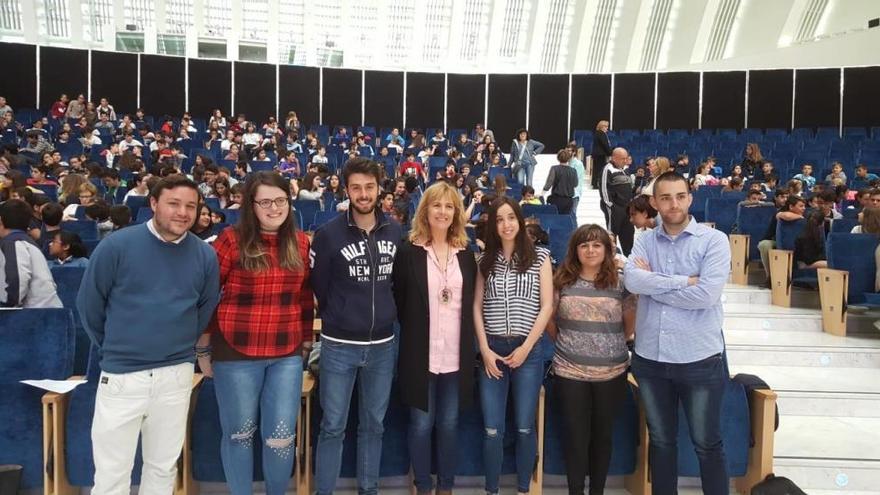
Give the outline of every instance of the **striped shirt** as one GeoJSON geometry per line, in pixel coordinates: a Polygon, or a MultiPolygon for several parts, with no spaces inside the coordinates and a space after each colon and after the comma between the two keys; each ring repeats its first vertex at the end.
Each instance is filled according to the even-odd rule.
{"type": "Polygon", "coordinates": [[[597,289],[593,282],[581,279],[560,291],[556,315],[558,331],[553,362],[554,373],[564,378],[581,381],[606,381],[614,378],[625,372],[629,363],[629,355],[625,340],[623,321],[623,311],[635,310],[637,297],[625,290],[622,276],[616,288],[597,289]]]}
{"type": "Polygon", "coordinates": [[[550,253],[546,248],[535,247],[537,254],[536,261],[524,272],[520,272],[514,263],[504,261],[503,254],[499,251],[493,268],[485,283],[483,298],[483,320],[486,334],[494,336],[528,336],[540,311],[540,270],[542,265],[549,257],[550,253]]]}

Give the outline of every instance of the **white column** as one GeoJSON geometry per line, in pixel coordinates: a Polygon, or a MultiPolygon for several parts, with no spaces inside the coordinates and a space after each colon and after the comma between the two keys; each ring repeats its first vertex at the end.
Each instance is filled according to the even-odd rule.
{"type": "Polygon", "coordinates": [[[199,36],[204,32],[205,14],[204,0],[193,0],[193,28],[186,32],[186,44],[185,53],[187,57],[194,58],[198,58],[198,44],[199,36]]]}
{"type": "Polygon", "coordinates": [[[242,14],[243,12],[241,0],[231,0],[232,18],[230,31],[226,33],[227,45],[227,59],[232,61],[239,59],[239,41],[241,37],[242,27],[242,14]]]}
{"type": "Polygon", "coordinates": [[[84,0],[69,0],[68,8],[70,19],[70,25],[69,38],[71,46],[79,48],[80,47],[85,47],[83,35],[83,23],[89,21],[83,18],[82,11],[82,4],[84,0]]]}
{"type": "Polygon", "coordinates": [[[278,0],[270,0],[268,4],[267,23],[266,55],[268,63],[277,64],[279,61],[279,48],[280,44],[279,23],[280,9],[278,0]]]}

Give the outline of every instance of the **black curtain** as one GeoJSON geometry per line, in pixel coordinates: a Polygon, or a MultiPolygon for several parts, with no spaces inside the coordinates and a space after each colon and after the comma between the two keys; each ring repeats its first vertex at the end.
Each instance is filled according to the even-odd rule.
{"type": "Polygon", "coordinates": [[[654,125],[654,111],[655,73],[633,73],[631,74],[616,74],[614,80],[614,113],[612,123],[614,129],[652,129],[654,125]]]}
{"type": "Polygon", "coordinates": [[[277,118],[276,111],[276,65],[241,62],[235,62],[235,70],[234,85],[235,89],[234,106],[234,113],[245,113],[250,121],[265,123],[270,115],[277,118]]]}
{"type": "Polygon", "coordinates": [[[791,128],[792,116],[792,110],[793,70],[757,70],[749,71],[748,116],[747,128],[782,128],[787,129],[791,128]]]}
{"type": "Polygon", "coordinates": [[[314,67],[289,66],[283,64],[279,69],[279,108],[281,120],[285,120],[289,111],[295,111],[300,121],[307,126],[319,123],[320,68],[314,67]]]}
{"type": "Polygon", "coordinates": [[[572,134],[576,130],[585,130],[594,131],[599,121],[604,120],[610,120],[611,100],[611,75],[601,74],[572,75],[572,95],[571,126],[572,134]]]}
{"type": "MultiPolygon", "coordinates": [[[[186,58],[154,55],[141,55],[141,71],[140,96],[141,106],[147,115],[158,117],[165,115],[179,116],[185,111],[185,85],[181,82],[185,81],[186,58]]],[[[223,111],[228,113],[228,109],[224,104],[223,111]]]]}
{"type": "Polygon", "coordinates": [[[331,130],[338,125],[359,126],[362,118],[361,111],[361,82],[362,74],[361,70],[343,69],[331,69],[323,68],[323,124],[331,126],[331,130]]]}
{"type": "Polygon", "coordinates": [[[840,81],[841,73],[840,69],[811,69],[809,70],[797,70],[795,80],[795,127],[816,127],[825,126],[838,127],[840,120],[840,81]]]}
{"type": "Polygon", "coordinates": [[[717,128],[731,128],[738,129],[744,127],[745,113],[745,91],[746,71],[733,71],[731,72],[706,72],[703,75],[702,128],[712,129],[717,128]]]}
{"type": "Polygon", "coordinates": [[[533,138],[545,144],[546,148],[545,153],[553,153],[567,145],[569,75],[531,75],[529,101],[529,132],[533,138]]]}
{"type": "Polygon", "coordinates": [[[843,122],[844,126],[880,126],[880,83],[880,67],[862,67],[858,68],[844,68],[844,99],[843,122]]]}
{"type": "Polygon", "coordinates": [[[699,126],[699,94],[700,74],[693,72],[679,72],[675,73],[658,73],[657,108],[657,129],[693,129],[699,126]]]}
{"type": "MultiPolygon", "coordinates": [[[[444,128],[444,73],[430,73],[406,72],[406,128],[419,128],[423,131],[427,128],[444,128]]],[[[429,139],[433,136],[425,136],[429,139]]]]}
{"type": "Polygon", "coordinates": [[[47,111],[62,93],[66,93],[71,99],[75,99],[78,94],[83,94],[88,98],[87,92],[88,88],[88,52],[84,50],[69,49],[44,46],[40,48],[40,106],[47,111]]]}
{"type": "Polygon", "coordinates": [[[137,86],[138,82],[137,63],[138,54],[96,51],[92,51],[91,91],[95,102],[99,102],[101,97],[106,97],[114,108],[120,120],[125,113],[133,114],[137,106],[137,86]]]}
{"type": "Polygon", "coordinates": [[[526,126],[527,75],[521,74],[489,74],[489,85],[488,120],[486,127],[493,131],[500,148],[505,152],[509,152],[510,145],[515,137],[516,131],[526,126]]]}
{"type": "MultiPolygon", "coordinates": [[[[485,119],[485,94],[486,76],[482,74],[454,74],[450,73],[447,77],[447,127],[451,129],[465,129],[469,131],[474,128],[476,123],[482,123],[485,119]]],[[[457,136],[450,136],[453,140],[457,136]]]]}
{"type": "Polygon", "coordinates": [[[214,110],[218,108],[226,115],[234,119],[230,108],[232,87],[232,67],[231,62],[214,60],[189,59],[189,106],[188,110],[194,117],[209,118],[214,110]]]}
{"type": "MultiPolygon", "coordinates": [[[[4,96],[11,107],[15,110],[22,108],[35,108],[37,99],[36,88],[36,46],[12,43],[0,43],[0,58],[8,68],[14,68],[14,77],[0,77],[0,96],[4,96]]],[[[54,95],[48,100],[42,102],[42,106],[50,108],[60,95],[54,95]]]]}
{"type": "Polygon", "coordinates": [[[400,72],[378,71],[365,71],[364,91],[365,95],[364,107],[365,113],[365,124],[375,126],[378,133],[384,127],[401,127],[403,120],[403,90],[404,74],[400,72]]]}

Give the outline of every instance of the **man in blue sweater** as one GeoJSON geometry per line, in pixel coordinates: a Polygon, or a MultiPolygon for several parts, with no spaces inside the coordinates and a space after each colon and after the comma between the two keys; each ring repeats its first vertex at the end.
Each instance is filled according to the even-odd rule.
{"type": "Polygon", "coordinates": [[[332,494],[340,471],[343,443],[352,392],[357,380],[359,390],[359,413],[357,463],[357,477],[360,494],[377,494],[384,418],[388,403],[395,362],[393,325],[396,319],[396,310],[392,290],[392,268],[402,232],[398,224],[387,219],[376,207],[379,190],[380,166],[367,158],[355,158],[346,163],[343,174],[350,203],[349,211],[321,227],[316,233],[311,248],[311,280],[322,318],[320,382],[320,401],[323,413],[316,455],[316,490],[319,495],[332,494]]]}
{"type": "Polygon", "coordinates": [[[100,352],[101,369],[92,428],[93,455],[96,470],[93,494],[129,494],[130,478],[139,436],[142,441],[143,465],[141,493],[171,494],[173,490],[177,461],[183,445],[194,369],[194,345],[212,315],[219,298],[219,277],[216,255],[210,246],[187,232],[194,222],[200,198],[196,184],[181,175],[171,175],[161,180],[151,191],[150,203],[155,215],[148,223],[118,231],[101,242],[92,256],[77,297],[77,306],[87,333],[100,352]]]}

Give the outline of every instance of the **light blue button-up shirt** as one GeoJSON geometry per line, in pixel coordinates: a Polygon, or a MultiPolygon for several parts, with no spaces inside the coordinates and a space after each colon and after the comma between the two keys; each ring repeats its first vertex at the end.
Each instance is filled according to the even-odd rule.
{"type": "Polygon", "coordinates": [[[691,217],[687,227],[675,237],[668,235],[661,225],[639,236],[625,267],[625,286],[631,293],[640,294],[637,311],[635,351],[639,356],[654,361],[670,363],[688,363],[698,361],[723,351],[724,345],[722,332],[723,318],[722,293],[730,271],[731,256],[727,236],[722,232],[698,223],[691,217]],[[649,261],[651,271],[640,269],[634,262],[638,257],[649,261]],[[697,284],[689,287],[687,279],[692,276],[700,277],[697,284]]]}

